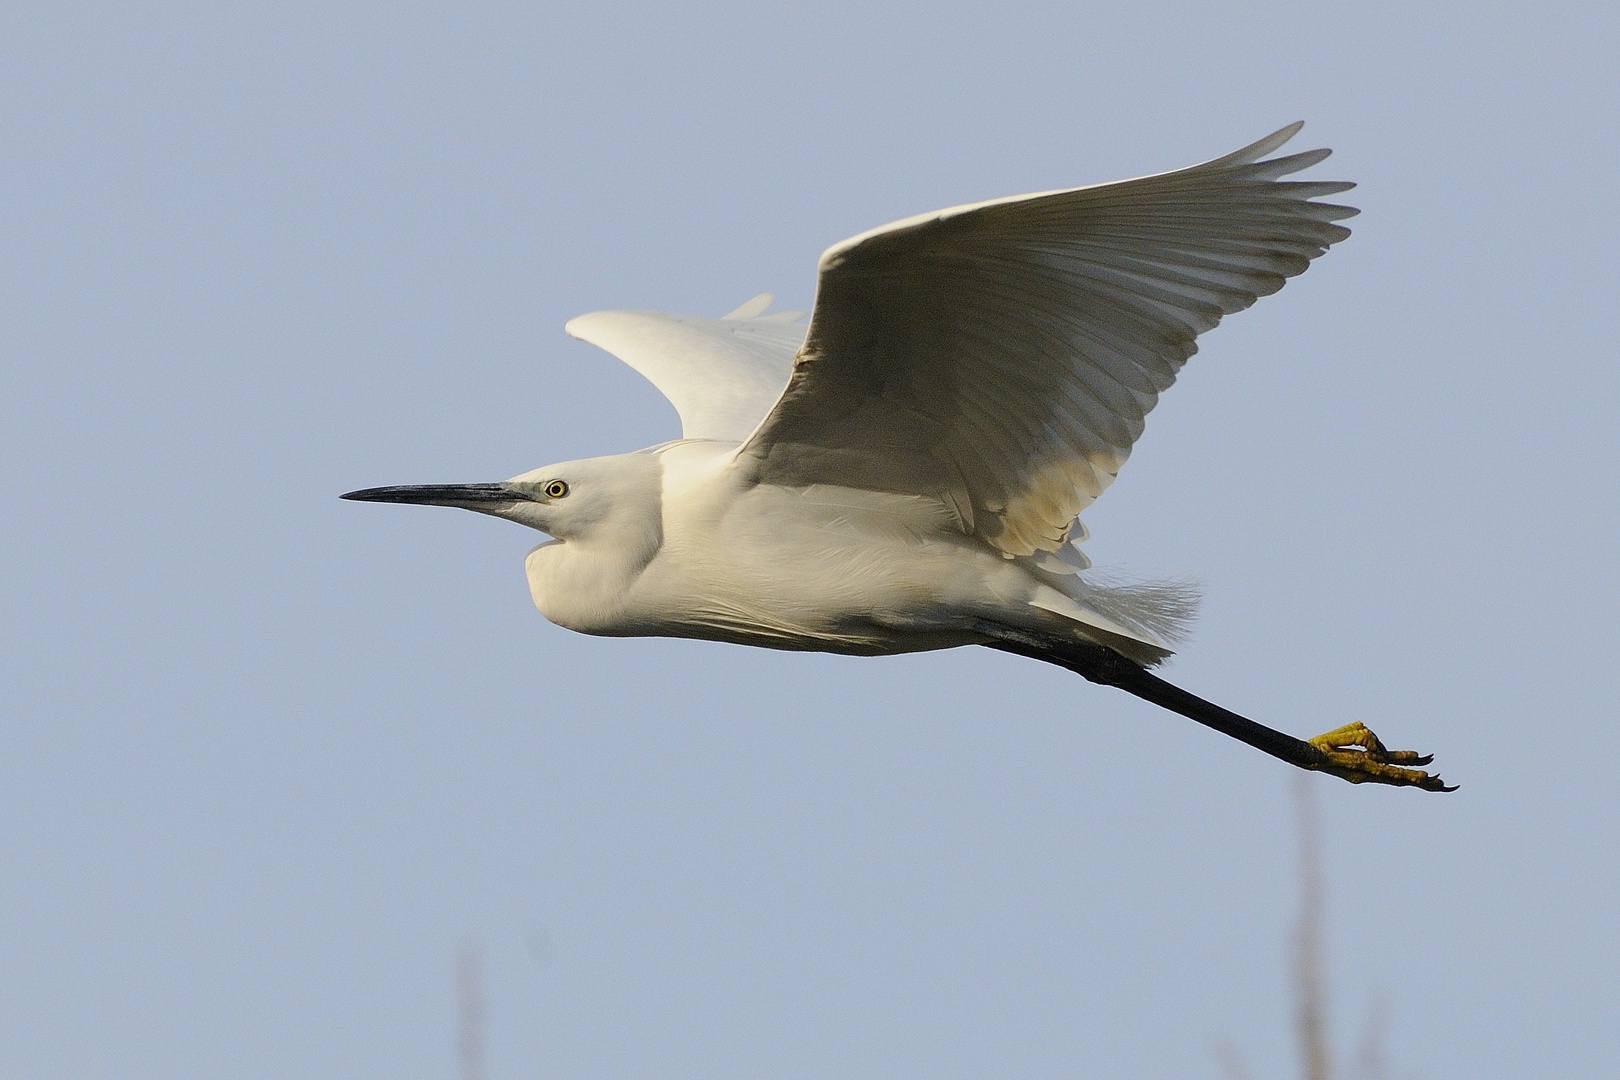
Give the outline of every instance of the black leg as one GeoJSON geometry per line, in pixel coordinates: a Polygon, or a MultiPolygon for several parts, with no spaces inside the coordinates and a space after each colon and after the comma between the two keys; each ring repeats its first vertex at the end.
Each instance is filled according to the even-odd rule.
{"type": "Polygon", "coordinates": [[[1439,791],[1450,790],[1438,777],[1406,766],[1427,764],[1433,758],[1406,751],[1389,751],[1361,724],[1347,726],[1311,741],[1302,740],[1253,721],[1170,684],[1137,663],[1105,647],[1089,643],[1055,640],[997,626],[989,647],[1055,664],[1097,683],[1114,686],[1234,738],[1290,764],[1307,770],[1328,772],[1355,783],[1370,781],[1439,791]]]}

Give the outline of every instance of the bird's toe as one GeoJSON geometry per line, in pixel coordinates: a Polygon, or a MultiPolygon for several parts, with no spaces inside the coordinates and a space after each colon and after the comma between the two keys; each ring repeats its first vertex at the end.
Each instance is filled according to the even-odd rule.
{"type": "Polygon", "coordinates": [[[1453,791],[1457,787],[1446,785],[1439,777],[1414,766],[1429,765],[1434,756],[1406,750],[1388,750],[1370,729],[1358,721],[1308,740],[1322,755],[1322,759],[1314,768],[1354,783],[1374,782],[1400,786],[1413,786],[1432,791],[1453,791]]]}

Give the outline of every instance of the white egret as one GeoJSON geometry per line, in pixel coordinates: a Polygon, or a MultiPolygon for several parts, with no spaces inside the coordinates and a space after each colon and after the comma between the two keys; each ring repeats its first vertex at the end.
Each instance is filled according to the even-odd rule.
{"type": "Polygon", "coordinates": [[[1349,779],[1448,790],[1415,751],[1389,751],[1360,723],[1302,741],[1208,703],[1152,674],[1189,619],[1196,598],[1184,586],[1111,584],[1088,573],[1079,514],[1111,483],[1143,429],[1144,418],[1196,349],[1195,336],[1280,287],[1350,231],[1336,223],[1356,210],[1316,200],[1354,185],[1280,180],[1328,157],[1328,149],[1266,159],[1302,127],[1297,123],[1234,153],[1191,168],[1115,183],[1006,198],[928,213],[872,229],[823,253],[809,326],[794,312],[767,315],[768,293],[717,320],[637,311],[602,311],[571,320],[567,331],[616,355],[649,379],[678,409],[683,438],[634,453],[547,465],[501,483],[389,487],[350,492],[344,499],[453,506],[509,519],[552,536],[526,557],[532,600],[549,620],[585,634],[686,636],[775,648],[873,655],[980,644],[1055,664],[1183,714],[1295,765],[1349,779]]]}

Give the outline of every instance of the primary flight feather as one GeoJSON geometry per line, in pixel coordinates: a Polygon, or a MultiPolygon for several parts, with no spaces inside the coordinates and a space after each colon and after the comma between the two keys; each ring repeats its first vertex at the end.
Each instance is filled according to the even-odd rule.
{"type": "Polygon", "coordinates": [[[980,644],[1048,661],[1177,711],[1299,766],[1351,779],[1447,790],[1418,753],[1388,750],[1359,723],[1304,741],[1252,722],[1170,685],[1148,670],[1168,655],[1194,604],[1190,591],[1170,585],[1113,585],[1087,572],[1079,514],[1114,481],[1159,397],[1195,351],[1197,336],[1281,287],[1350,231],[1337,223],[1358,211],[1320,200],[1353,184],[1282,180],[1328,157],[1327,149],[1267,158],[1302,127],[1296,123],[1238,151],[1194,167],[1137,179],[969,204],[893,222],[832,246],[820,258],[816,301],[806,328],[798,311],[768,315],[766,293],[719,320],[624,310],[574,318],[566,330],[613,353],[652,381],[678,409],[683,438],[635,453],[546,466],[498,484],[390,487],[351,492],[343,498],[456,506],[518,521],[554,537],[531,552],[526,564],[534,602],[554,622],[589,634],[697,637],[779,648],[879,654],[980,644]]]}

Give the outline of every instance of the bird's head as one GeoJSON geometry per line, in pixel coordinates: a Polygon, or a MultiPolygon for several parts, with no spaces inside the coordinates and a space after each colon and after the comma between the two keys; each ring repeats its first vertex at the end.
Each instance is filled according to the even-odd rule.
{"type": "Polygon", "coordinates": [[[566,462],[535,469],[499,483],[448,485],[415,485],[371,488],[342,494],[345,500],[451,506],[512,520],[565,541],[592,541],[607,533],[622,541],[655,539],[661,518],[661,466],[655,454],[631,454],[566,462]],[[654,537],[642,535],[653,529],[654,537]]]}

